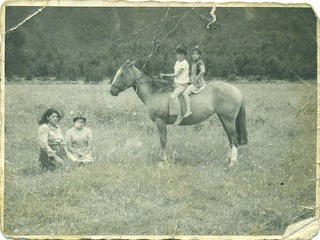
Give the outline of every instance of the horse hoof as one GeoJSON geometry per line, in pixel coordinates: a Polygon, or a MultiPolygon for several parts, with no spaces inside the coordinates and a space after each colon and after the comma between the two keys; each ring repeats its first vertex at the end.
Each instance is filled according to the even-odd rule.
{"type": "Polygon", "coordinates": [[[161,151],[159,155],[160,155],[160,157],[161,161],[165,161],[166,162],[167,161],[167,157],[166,153],[161,151]]]}
{"type": "Polygon", "coordinates": [[[158,163],[158,167],[163,168],[164,168],[164,161],[163,163],[162,161],[158,163]]]}
{"type": "Polygon", "coordinates": [[[235,162],[231,162],[228,167],[228,169],[234,168],[238,163],[236,160],[235,162]]]}
{"type": "Polygon", "coordinates": [[[161,161],[166,162],[168,161],[166,160],[168,160],[166,156],[162,157],[161,156],[161,161]]]}

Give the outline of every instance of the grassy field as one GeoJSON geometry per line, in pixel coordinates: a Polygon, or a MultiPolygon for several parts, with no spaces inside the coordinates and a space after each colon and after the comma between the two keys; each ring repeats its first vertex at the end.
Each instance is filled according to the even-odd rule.
{"type": "Polygon", "coordinates": [[[239,165],[232,170],[226,171],[227,138],[216,115],[201,124],[187,127],[169,127],[168,151],[170,160],[162,168],[158,166],[159,140],[156,127],[149,119],[144,106],[131,88],[115,98],[107,92],[110,86],[106,84],[96,85],[12,84],[5,86],[5,234],[28,235],[72,235],[76,234],[109,235],[281,235],[289,224],[314,215],[313,211],[308,211],[305,207],[315,206],[316,126],[316,85],[299,83],[244,83],[237,84],[246,100],[247,120],[249,144],[239,148],[239,165]],[[63,118],[60,125],[64,132],[73,125],[70,111],[82,110],[88,117],[88,125],[93,131],[96,162],[83,168],[67,162],[63,169],[53,172],[42,172],[38,167],[37,122],[49,105],[62,111],[63,118]]]}

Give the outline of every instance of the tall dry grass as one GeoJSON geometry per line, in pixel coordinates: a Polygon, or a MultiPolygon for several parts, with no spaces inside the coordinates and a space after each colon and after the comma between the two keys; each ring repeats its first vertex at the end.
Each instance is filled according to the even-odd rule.
{"type": "Polygon", "coordinates": [[[68,234],[113,235],[123,234],[130,235],[265,235],[282,234],[289,224],[313,215],[305,206],[315,206],[316,122],[316,96],[315,83],[310,86],[301,83],[252,83],[238,85],[246,100],[247,120],[249,144],[239,148],[239,166],[226,172],[227,138],[216,115],[201,124],[185,127],[169,127],[169,139],[168,143],[169,161],[162,169],[158,165],[159,140],[156,127],[149,119],[145,107],[131,88],[117,97],[110,97],[107,85],[6,84],[5,104],[5,234],[28,235],[68,234]],[[62,170],[51,172],[42,172],[38,167],[37,122],[48,106],[59,108],[63,116],[61,126],[64,132],[73,125],[70,111],[84,111],[88,117],[88,125],[93,131],[96,160],[93,164],[80,168],[68,161],[62,170]]]}

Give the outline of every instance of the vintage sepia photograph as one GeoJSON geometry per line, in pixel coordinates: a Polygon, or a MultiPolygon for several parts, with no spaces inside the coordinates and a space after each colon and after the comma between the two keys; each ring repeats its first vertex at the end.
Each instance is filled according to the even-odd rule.
{"type": "Polygon", "coordinates": [[[4,65],[1,91],[4,111],[3,118],[3,185],[2,234],[12,237],[45,236],[170,236],[247,236],[277,239],[288,239],[299,230],[318,222],[317,195],[317,50],[317,17],[310,5],[288,6],[257,4],[228,5],[209,3],[135,3],[106,2],[94,5],[66,4],[62,6],[35,1],[31,4],[7,4],[2,8],[4,65]],[[299,227],[289,227],[299,222],[299,227]]]}

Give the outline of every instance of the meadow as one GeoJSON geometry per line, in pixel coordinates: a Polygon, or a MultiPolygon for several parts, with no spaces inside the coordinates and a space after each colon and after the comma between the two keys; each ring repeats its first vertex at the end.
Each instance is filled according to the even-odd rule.
{"type": "Polygon", "coordinates": [[[216,115],[201,124],[190,126],[168,126],[168,147],[169,161],[159,168],[159,138],[155,124],[149,119],[145,107],[132,88],[113,98],[108,91],[110,87],[106,82],[96,85],[74,84],[23,84],[13,83],[5,85],[5,191],[4,234],[11,235],[282,235],[288,225],[314,215],[313,211],[308,209],[315,206],[316,152],[316,82],[300,83],[279,82],[275,83],[235,83],[245,97],[249,143],[239,148],[239,164],[233,169],[226,169],[227,138],[216,115]],[[47,107],[56,107],[63,115],[60,126],[64,132],[73,125],[71,111],[83,111],[88,117],[87,125],[94,134],[95,162],[81,168],[67,161],[62,169],[52,172],[42,172],[38,166],[37,122],[47,107]]]}

